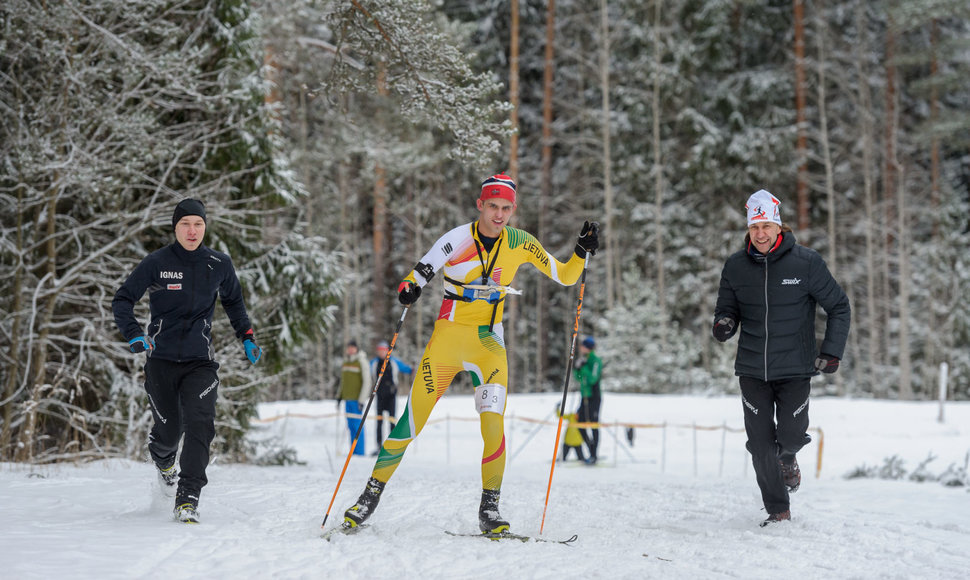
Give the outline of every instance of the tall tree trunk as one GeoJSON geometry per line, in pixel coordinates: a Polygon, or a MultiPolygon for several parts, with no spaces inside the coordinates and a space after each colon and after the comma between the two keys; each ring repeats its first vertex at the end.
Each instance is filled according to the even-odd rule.
{"type": "MultiPolygon", "coordinates": [[[[519,74],[520,57],[519,53],[520,17],[519,0],[510,0],[510,16],[509,97],[511,105],[510,118],[512,133],[510,140],[510,146],[508,174],[518,185],[519,179],[519,109],[520,105],[519,74]]],[[[505,339],[507,354],[509,383],[508,387],[511,392],[514,379],[520,376],[520,362],[515,345],[519,342],[517,334],[518,300],[507,300],[503,325],[505,325],[505,339]]],[[[510,224],[516,223],[514,214],[510,224]]]]}
{"type": "MultiPolygon", "coordinates": [[[[819,117],[819,138],[825,175],[825,188],[827,204],[827,234],[829,243],[828,264],[831,273],[837,278],[838,263],[837,258],[838,240],[836,226],[836,199],[834,186],[833,165],[829,138],[826,87],[827,79],[826,75],[827,57],[825,49],[825,44],[828,32],[825,17],[823,0],[817,0],[816,5],[817,42],[818,58],[817,69],[818,81],[817,94],[819,117]]],[[[835,377],[839,396],[844,394],[844,382],[842,374],[835,377]]]]}
{"type": "Polygon", "coordinates": [[[510,146],[508,174],[518,183],[519,110],[520,103],[519,80],[519,24],[520,18],[518,0],[511,0],[510,5],[511,16],[510,29],[509,84],[509,97],[512,107],[510,113],[510,121],[512,132],[510,139],[510,146]]]}
{"type": "MultiPolygon", "coordinates": [[[[12,435],[11,425],[13,418],[14,401],[21,368],[21,336],[24,274],[24,268],[22,263],[18,263],[15,267],[14,277],[12,313],[14,317],[10,338],[9,353],[10,366],[7,370],[6,382],[4,386],[2,406],[3,410],[3,426],[0,432],[0,460],[12,460],[14,453],[11,449],[8,455],[8,448],[12,435]]],[[[23,198],[23,188],[18,187],[17,196],[18,200],[16,245],[18,254],[23,252],[24,242],[23,237],[24,221],[23,198]]]]}
{"type": "Polygon", "coordinates": [[[655,0],[655,17],[653,29],[654,41],[654,69],[652,93],[652,130],[653,162],[655,197],[655,248],[657,303],[661,316],[659,323],[658,336],[661,343],[666,342],[667,314],[665,292],[665,262],[663,206],[664,176],[661,152],[660,118],[661,114],[660,97],[661,88],[660,75],[662,44],[660,35],[662,10],[662,0],[655,0]]]}
{"type": "Polygon", "coordinates": [[[877,362],[885,359],[882,344],[882,331],[878,314],[880,310],[876,302],[876,287],[878,278],[875,255],[878,219],[874,202],[873,165],[874,142],[873,135],[873,124],[871,116],[872,102],[868,83],[869,73],[865,65],[867,20],[865,3],[859,2],[856,11],[856,29],[860,37],[856,45],[856,73],[859,98],[858,105],[863,158],[862,167],[865,212],[865,248],[866,292],[864,329],[869,341],[867,352],[867,371],[858,374],[866,384],[866,391],[877,395],[885,387],[881,381],[875,380],[878,375],[877,362]]]}
{"type": "Polygon", "coordinates": [[[809,217],[808,182],[807,169],[807,141],[806,98],[804,60],[804,9],[803,0],[794,0],[794,51],[796,106],[796,126],[797,130],[796,157],[798,166],[797,173],[797,218],[799,231],[806,235],[810,224],[809,217]]]}
{"type": "Polygon", "coordinates": [[[907,229],[906,216],[906,192],[903,168],[900,165],[898,177],[898,204],[897,211],[898,219],[899,265],[899,364],[900,371],[899,388],[899,398],[903,400],[909,400],[913,399],[912,382],[912,368],[909,335],[909,319],[910,279],[909,252],[907,240],[912,239],[907,229]]]}
{"type": "Polygon", "coordinates": [[[608,8],[608,0],[600,0],[600,71],[601,103],[603,151],[603,168],[605,215],[603,216],[606,266],[606,307],[611,310],[615,305],[616,290],[619,286],[619,269],[618,261],[620,253],[615,251],[615,234],[613,230],[614,197],[612,186],[611,123],[610,112],[610,34],[608,8]]]}
{"type": "MultiPolygon", "coordinates": [[[[384,337],[389,329],[389,306],[386,297],[386,279],[388,242],[390,238],[389,231],[387,179],[382,160],[378,157],[375,164],[375,180],[373,190],[372,233],[373,262],[372,277],[373,298],[371,302],[371,337],[384,337]]],[[[386,63],[381,61],[378,66],[377,87],[382,102],[389,94],[386,81],[386,63]]],[[[364,340],[360,347],[371,353],[369,341],[364,340]]]]}
{"type": "Polygon", "coordinates": [[[33,311],[34,315],[40,314],[41,320],[28,328],[28,334],[36,336],[31,363],[24,371],[32,373],[30,398],[25,408],[24,427],[20,430],[17,457],[18,462],[29,462],[33,459],[38,439],[38,434],[41,430],[39,411],[41,400],[47,387],[46,375],[48,339],[54,310],[56,306],[57,292],[53,287],[55,283],[57,250],[56,241],[56,207],[57,193],[55,189],[59,180],[54,178],[53,183],[47,193],[48,198],[45,213],[47,221],[46,236],[45,275],[38,283],[37,294],[42,294],[41,289],[46,282],[52,286],[47,295],[44,305],[33,311]]]}
{"type": "MultiPolygon", "coordinates": [[[[549,202],[552,196],[552,146],[553,100],[555,41],[555,0],[549,0],[547,7],[546,30],[546,43],[544,57],[542,138],[541,160],[542,176],[539,204],[538,225],[538,236],[540,240],[546,239],[546,226],[549,202]]],[[[549,303],[546,293],[546,279],[540,275],[537,287],[536,332],[536,380],[539,385],[545,385],[545,362],[548,358],[547,328],[548,324],[546,315],[549,303]]]]}
{"type": "Polygon", "coordinates": [[[892,270],[891,263],[897,236],[901,236],[903,232],[894,232],[894,227],[898,224],[895,206],[897,194],[896,177],[900,166],[896,155],[897,121],[896,117],[897,103],[895,49],[897,29],[894,19],[890,14],[886,34],[885,70],[886,74],[886,109],[884,143],[885,156],[884,161],[882,199],[884,206],[884,230],[881,266],[882,274],[883,317],[882,321],[888,353],[888,345],[892,343],[891,321],[893,312],[894,296],[892,281],[892,270]]]}
{"type": "MultiPolygon", "coordinates": [[[[930,35],[930,84],[931,88],[930,99],[931,149],[930,153],[931,177],[931,198],[930,203],[932,220],[931,241],[932,247],[937,247],[941,243],[940,196],[940,141],[935,130],[939,117],[939,96],[938,92],[939,74],[939,64],[937,56],[939,33],[939,22],[935,19],[931,22],[930,35]]],[[[938,380],[938,369],[943,359],[943,352],[940,341],[934,332],[933,339],[928,340],[924,349],[926,360],[924,376],[924,384],[936,384],[938,380]]],[[[929,328],[940,329],[943,323],[937,308],[928,308],[927,312],[929,328]]],[[[946,291],[938,285],[932,285],[931,305],[945,304],[946,291]]],[[[938,272],[942,271],[942,263],[936,251],[931,258],[935,263],[930,268],[938,272]]]]}

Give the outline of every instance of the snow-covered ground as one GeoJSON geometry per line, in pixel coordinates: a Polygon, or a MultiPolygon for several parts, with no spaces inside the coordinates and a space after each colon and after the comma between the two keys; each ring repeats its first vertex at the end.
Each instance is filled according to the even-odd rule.
{"type": "MultiPolygon", "coordinates": [[[[844,479],[846,473],[864,465],[881,467],[887,457],[898,456],[909,471],[933,453],[929,471],[939,474],[952,464],[963,466],[970,448],[970,403],[949,404],[940,424],[937,404],[816,398],[810,406],[812,425],[824,434],[821,470],[816,478],[820,435],[799,455],[804,482],[792,500],[792,522],[759,528],[765,515],[743,445],[740,401],[733,397],[605,395],[603,421],[641,424],[631,447],[621,429],[602,433],[602,462],[594,468],[572,461],[556,465],[543,536],[554,539],[579,534],[574,544],[500,542],[446,535],[444,531],[477,532],[481,441],[470,395],[448,394],[390,482],[369,527],[355,535],[321,539],[321,526],[348,449],[345,422],[333,415],[334,401],[263,404],[257,437],[278,437],[297,450],[305,466],[273,467],[213,464],[202,497],[200,526],[173,523],[171,499],[159,497],[153,466],[142,462],[106,461],[77,466],[0,465],[0,559],[3,578],[366,578],[700,578],[967,578],[970,570],[970,495],[966,488],[904,480],[844,479]]],[[[511,395],[507,417],[509,463],[503,487],[502,512],[516,532],[538,536],[553,453],[558,395],[511,395]]],[[[363,487],[375,458],[352,458],[326,526],[337,526],[363,487]]],[[[365,433],[369,452],[375,448],[372,422],[365,433]]]]}

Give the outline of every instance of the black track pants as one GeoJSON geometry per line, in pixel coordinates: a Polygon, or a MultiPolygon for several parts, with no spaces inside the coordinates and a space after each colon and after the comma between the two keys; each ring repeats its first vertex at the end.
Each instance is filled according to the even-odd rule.
{"type": "Polygon", "coordinates": [[[145,366],[146,380],[145,387],[153,413],[154,423],[149,436],[149,451],[154,462],[163,468],[174,464],[180,438],[185,435],[179,466],[178,498],[189,494],[197,500],[202,487],[208,482],[205,473],[209,460],[209,448],[215,434],[214,418],[219,379],[217,375],[218,363],[204,360],[178,363],[159,359],[149,359],[145,366]]]}
{"type": "Polygon", "coordinates": [[[754,378],[742,376],[740,380],[745,428],[748,440],[746,446],[752,457],[753,465],[765,508],[769,514],[784,512],[790,508],[788,492],[783,482],[779,460],[783,458],[788,464],[794,456],[810,439],[806,433],[809,424],[808,405],[810,390],[810,378],[799,378],[765,382],[754,378]]]}
{"type": "MultiPolygon", "coordinates": [[[[598,423],[601,404],[601,395],[595,395],[590,397],[583,397],[577,412],[577,417],[579,422],[590,423],[598,423]]],[[[579,429],[580,433],[588,448],[591,459],[596,460],[599,440],[599,429],[595,428],[588,429],[579,429]]]]}
{"type": "Polygon", "coordinates": [[[388,429],[388,434],[393,427],[396,414],[396,391],[391,393],[386,393],[379,389],[376,397],[377,409],[377,414],[376,435],[378,449],[383,443],[383,425],[385,420],[383,415],[385,411],[388,413],[390,426],[388,429]]]}

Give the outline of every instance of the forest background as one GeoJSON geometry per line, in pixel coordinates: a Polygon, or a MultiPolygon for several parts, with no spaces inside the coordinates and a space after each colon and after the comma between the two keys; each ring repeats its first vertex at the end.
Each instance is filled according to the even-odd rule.
{"type": "MultiPolygon", "coordinates": [[[[852,301],[852,331],[840,373],[815,380],[816,394],[907,399],[934,398],[945,368],[950,398],[970,399],[970,5],[962,0],[435,0],[293,0],[5,0],[0,6],[0,405],[0,461],[42,462],[108,457],[142,457],[150,419],[142,387],[142,356],[130,355],[111,318],[110,299],[130,271],[148,253],[172,242],[171,210],[184,196],[204,199],[208,207],[207,245],[233,256],[265,359],[251,368],[220,311],[213,325],[222,380],[216,453],[237,460],[267,455],[243,438],[259,400],[332,398],[344,342],[353,337],[371,354],[375,341],[389,338],[399,317],[396,284],[444,231],[476,218],[474,203],[482,178],[505,170],[520,184],[514,226],[529,230],[559,259],[567,259],[584,219],[602,223],[601,247],[589,263],[581,332],[597,338],[606,390],[653,393],[732,393],[734,344],[718,345],[709,335],[720,267],[744,239],[744,201],[759,188],[774,192],[799,242],[820,252],[852,301]]],[[[505,317],[512,393],[562,389],[578,292],[523,269],[505,317]]],[[[429,289],[405,324],[394,353],[413,365],[429,336],[440,298],[429,289]]],[[[147,299],[136,312],[147,321],[147,299]]]]}

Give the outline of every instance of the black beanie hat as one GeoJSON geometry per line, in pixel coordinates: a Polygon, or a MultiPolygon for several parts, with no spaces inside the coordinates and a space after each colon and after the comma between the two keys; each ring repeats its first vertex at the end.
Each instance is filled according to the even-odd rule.
{"type": "Polygon", "coordinates": [[[200,216],[205,222],[206,218],[205,207],[201,201],[194,199],[185,199],[178,203],[174,211],[172,221],[173,231],[177,223],[184,217],[193,215],[200,216]]]}

